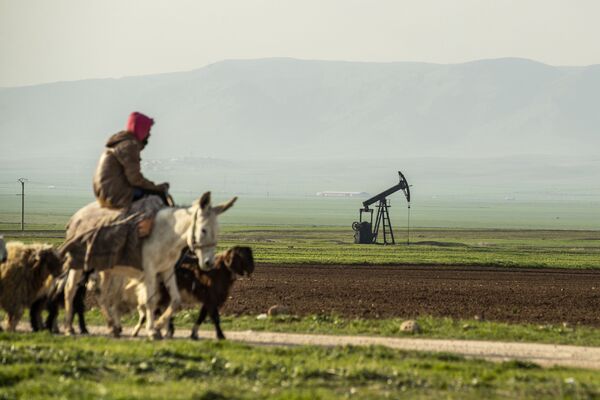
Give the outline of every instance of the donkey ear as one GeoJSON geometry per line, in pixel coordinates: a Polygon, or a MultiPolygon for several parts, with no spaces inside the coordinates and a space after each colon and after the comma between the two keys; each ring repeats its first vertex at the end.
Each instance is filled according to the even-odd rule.
{"type": "Polygon", "coordinates": [[[212,192],[208,191],[202,195],[200,199],[195,201],[193,205],[196,206],[200,207],[200,209],[205,210],[209,205],[210,207],[211,199],[211,193],[212,192]]]}
{"type": "Polygon", "coordinates": [[[237,197],[234,197],[225,203],[223,203],[212,208],[218,214],[220,214],[226,211],[234,205],[237,200],[237,197]]]}

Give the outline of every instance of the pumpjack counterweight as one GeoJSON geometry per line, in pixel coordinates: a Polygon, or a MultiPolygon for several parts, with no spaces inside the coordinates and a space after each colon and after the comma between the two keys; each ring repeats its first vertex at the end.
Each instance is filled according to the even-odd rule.
{"type": "Polygon", "coordinates": [[[363,207],[359,209],[359,221],[353,223],[352,225],[354,232],[355,243],[368,244],[377,244],[380,237],[383,241],[382,244],[395,244],[394,235],[389,212],[390,202],[387,197],[396,192],[401,190],[404,194],[407,200],[409,210],[410,208],[410,189],[405,177],[399,170],[398,172],[400,180],[398,184],[363,202],[363,207]],[[375,224],[373,226],[373,209],[369,207],[376,203],[377,213],[375,220],[375,224]],[[371,216],[369,221],[363,221],[363,213],[367,213],[371,216]],[[382,231],[382,237],[378,236],[380,228],[382,231]]]}

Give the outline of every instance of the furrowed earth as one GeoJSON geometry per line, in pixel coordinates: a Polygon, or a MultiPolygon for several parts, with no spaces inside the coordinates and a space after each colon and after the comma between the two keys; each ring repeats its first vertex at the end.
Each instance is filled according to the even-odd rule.
{"type": "Polygon", "coordinates": [[[426,315],[449,317],[460,319],[477,317],[495,321],[527,323],[564,323],[600,326],[600,270],[532,269],[497,267],[406,266],[288,265],[259,264],[251,279],[240,279],[236,284],[223,310],[224,314],[256,314],[265,312],[271,305],[280,304],[289,307],[291,312],[298,315],[321,314],[337,314],[344,317],[374,318],[407,317],[426,315]]]}

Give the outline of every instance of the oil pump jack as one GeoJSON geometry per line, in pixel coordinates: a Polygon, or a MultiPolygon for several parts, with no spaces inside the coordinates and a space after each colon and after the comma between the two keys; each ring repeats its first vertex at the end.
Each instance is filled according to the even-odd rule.
{"type": "MultiPolygon", "coordinates": [[[[366,244],[376,244],[378,240],[380,227],[383,232],[383,244],[395,244],[394,235],[389,215],[390,201],[386,198],[395,192],[402,190],[408,203],[408,214],[410,218],[410,189],[406,179],[402,173],[398,170],[399,178],[399,183],[375,196],[363,202],[363,207],[359,209],[359,221],[353,223],[352,227],[355,232],[354,235],[355,243],[366,244]],[[373,224],[373,209],[368,207],[376,203],[377,213],[374,226],[373,224]],[[370,222],[363,220],[363,213],[370,213],[370,222]]],[[[408,223],[408,230],[410,225],[410,220],[409,218],[408,223]]],[[[409,238],[406,242],[409,243],[409,238]]]]}

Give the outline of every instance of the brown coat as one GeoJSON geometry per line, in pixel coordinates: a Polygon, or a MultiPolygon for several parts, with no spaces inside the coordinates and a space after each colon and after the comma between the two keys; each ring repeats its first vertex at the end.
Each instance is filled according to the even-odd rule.
{"type": "Polygon", "coordinates": [[[127,208],[132,204],[135,187],[153,191],[163,191],[162,187],[145,178],[141,172],[140,153],[144,145],[134,137],[130,132],[122,131],[110,137],[98,164],[93,181],[94,192],[97,200],[103,207],[112,208],[127,208]]]}

